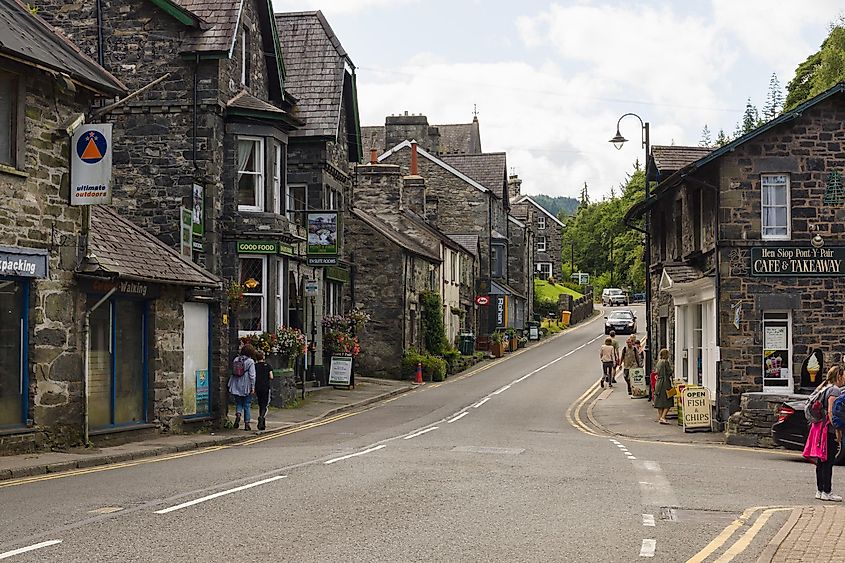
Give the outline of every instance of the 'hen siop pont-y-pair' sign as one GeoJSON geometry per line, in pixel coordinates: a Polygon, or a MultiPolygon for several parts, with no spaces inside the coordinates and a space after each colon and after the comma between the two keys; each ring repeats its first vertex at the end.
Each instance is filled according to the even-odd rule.
{"type": "Polygon", "coordinates": [[[804,277],[839,276],[845,275],[845,247],[814,248],[810,247],[756,247],[751,249],[751,275],[756,276],[804,277]]]}

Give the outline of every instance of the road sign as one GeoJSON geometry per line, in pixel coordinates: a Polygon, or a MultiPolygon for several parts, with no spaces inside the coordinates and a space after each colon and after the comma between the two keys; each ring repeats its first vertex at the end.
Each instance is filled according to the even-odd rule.
{"type": "Polygon", "coordinates": [[[485,306],[489,304],[490,300],[489,296],[481,295],[477,296],[476,295],[475,301],[477,305],[481,306],[485,306]]]}

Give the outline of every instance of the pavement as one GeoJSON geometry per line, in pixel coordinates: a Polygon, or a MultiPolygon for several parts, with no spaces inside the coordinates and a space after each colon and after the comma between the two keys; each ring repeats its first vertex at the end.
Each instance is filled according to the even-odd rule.
{"type": "MultiPolygon", "coordinates": [[[[255,437],[305,425],[345,411],[354,410],[411,390],[415,387],[410,382],[362,377],[356,377],[356,388],[348,390],[330,387],[321,387],[309,389],[304,400],[294,408],[269,408],[265,431],[255,431],[257,420],[257,407],[253,408],[252,432],[241,429],[224,429],[209,433],[162,435],[150,440],[105,447],[75,448],[69,450],[7,456],[0,456],[0,481],[105,465],[216,446],[236,444],[255,437]]],[[[235,416],[233,407],[229,409],[230,421],[235,416]]]]}
{"type": "Polygon", "coordinates": [[[758,563],[770,562],[775,563],[845,562],[845,506],[823,506],[801,507],[794,509],[787,521],[771,541],[758,559],[758,563]]]}

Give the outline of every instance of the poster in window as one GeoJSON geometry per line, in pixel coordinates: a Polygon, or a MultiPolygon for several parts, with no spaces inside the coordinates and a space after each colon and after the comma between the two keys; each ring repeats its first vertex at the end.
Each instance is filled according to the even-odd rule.
{"type": "Polygon", "coordinates": [[[308,231],[307,254],[312,255],[337,255],[339,252],[339,217],[337,211],[321,211],[317,212],[309,212],[307,215],[308,231]]]}
{"type": "Polygon", "coordinates": [[[768,350],[779,350],[788,348],[787,337],[787,326],[774,326],[768,325],[764,327],[764,348],[768,350]]]}
{"type": "Polygon", "coordinates": [[[196,408],[195,413],[200,414],[209,413],[209,385],[208,370],[195,370],[196,384],[196,408]]]}

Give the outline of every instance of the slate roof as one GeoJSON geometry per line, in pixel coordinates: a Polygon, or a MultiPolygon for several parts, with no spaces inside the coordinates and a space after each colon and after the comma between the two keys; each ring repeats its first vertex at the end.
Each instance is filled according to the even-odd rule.
{"type": "Polygon", "coordinates": [[[479,235],[465,234],[449,234],[448,237],[459,244],[474,256],[478,258],[479,239],[479,235]]]}
{"type": "Polygon", "coordinates": [[[323,15],[320,11],[307,12],[279,13],[275,15],[285,59],[286,77],[286,88],[298,99],[297,116],[305,122],[304,128],[292,133],[292,136],[320,136],[336,138],[339,128],[346,63],[353,66],[349,57],[323,15]]]}
{"type": "MultiPolygon", "coordinates": [[[[491,190],[476,180],[472,178],[467,174],[459,170],[450,164],[433,155],[422,148],[418,146],[417,149],[418,155],[427,159],[453,174],[457,177],[483,192],[489,192],[491,190]]],[[[411,143],[407,139],[389,150],[385,152],[378,157],[378,162],[380,163],[395,153],[406,148],[410,149],[411,143]]],[[[499,196],[500,192],[493,192],[495,196],[499,196]]]]}
{"type": "Polygon", "coordinates": [[[442,262],[439,254],[431,249],[427,248],[415,239],[399,231],[388,224],[367,212],[359,208],[351,208],[351,213],[356,217],[365,223],[395,244],[408,251],[423,257],[434,262],[442,262]]]}
{"type": "Polygon", "coordinates": [[[17,59],[53,70],[65,74],[77,82],[99,93],[114,95],[125,93],[127,89],[124,84],[86,55],[82,53],[76,45],[38,16],[32,14],[26,6],[18,0],[0,0],[0,55],[7,54],[17,59]]]}
{"type": "Polygon", "coordinates": [[[130,221],[119,216],[114,210],[102,205],[96,205],[91,207],[91,226],[90,245],[100,264],[99,273],[108,273],[115,274],[121,279],[176,285],[207,287],[220,287],[220,279],[192,262],[184,258],[175,251],[130,221]]]}
{"type": "Polygon", "coordinates": [[[691,282],[703,277],[705,276],[702,271],[695,267],[684,265],[670,265],[672,264],[664,266],[664,275],[668,275],[668,276],[674,284],[682,284],[691,282]]]}
{"type": "MultiPolygon", "coordinates": [[[[463,246],[453,240],[439,229],[414,212],[406,209],[402,209],[400,217],[422,229],[427,231],[433,236],[439,239],[441,243],[455,251],[462,252],[466,252],[463,246]]],[[[412,230],[408,228],[407,232],[410,233],[412,230]]]]}
{"type": "Polygon", "coordinates": [[[673,146],[655,145],[651,147],[651,155],[654,161],[656,167],[660,172],[669,171],[675,171],[679,170],[685,166],[702,158],[712,152],[713,148],[693,146],[673,146]]]}
{"type": "MultiPolygon", "coordinates": [[[[530,203],[541,212],[561,227],[564,227],[564,225],[560,220],[538,203],[529,196],[527,195],[523,195],[518,198],[514,201],[514,205],[525,203],[530,203]]],[[[527,217],[528,213],[525,213],[524,217],[527,217]]]]}
{"type": "Polygon", "coordinates": [[[244,0],[177,0],[177,4],[189,11],[206,23],[205,29],[187,33],[182,46],[182,51],[197,52],[225,52],[230,53],[234,44],[241,11],[244,0]]]}
{"type": "Polygon", "coordinates": [[[506,187],[506,153],[502,152],[494,153],[451,155],[442,155],[442,160],[465,174],[498,195],[503,194],[506,187]]]}
{"type": "Polygon", "coordinates": [[[242,90],[227,102],[227,107],[245,110],[254,111],[276,113],[282,115],[287,115],[287,112],[273,105],[250,94],[246,90],[242,90]]]}
{"type": "Polygon", "coordinates": [[[479,122],[475,116],[472,123],[466,124],[452,124],[436,125],[440,134],[440,154],[475,154],[482,153],[480,135],[479,122]]]}

